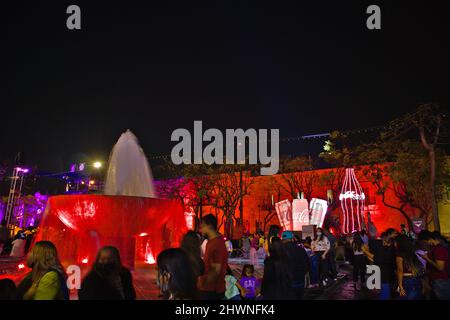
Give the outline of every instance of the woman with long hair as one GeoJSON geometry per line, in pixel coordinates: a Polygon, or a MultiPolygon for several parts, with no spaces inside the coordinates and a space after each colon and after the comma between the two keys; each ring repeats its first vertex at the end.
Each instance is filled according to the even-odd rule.
{"type": "Polygon", "coordinates": [[[203,261],[201,257],[201,244],[199,235],[193,231],[188,231],[184,236],[181,242],[181,247],[186,253],[189,259],[192,270],[196,279],[203,274],[204,270],[204,265],[203,261]]]}
{"type": "Polygon", "coordinates": [[[357,290],[359,290],[364,286],[365,280],[367,260],[368,257],[373,262],[373,256],[370,252],[361,235],[361,234],[356,232],[353,236],[352,247],[352,251],[353,257],[352,261],[353,267],[353,276],[354,288],[357,290]],[[359,279],[360,282],[358,282],[358,277],[359,279]]]}
{"type": "Polygon", "coordinates": [[[35,245],[27,257],[27,264],[32,270],[19,285],[18,290],[18,298],[25,300],[69,300],[69,293],[66,282],[67,277],[58,257],[57,250],[53,243],[49,241],[38,241],[35,245]]]}
{"type": "Polygon", "coordinates": [[[123,266],[121,262],[120,254],[117,248],[110,246],[106,246],[99,250],[94,264],[91,270],[86,276],[81,284],[81,288],[78,293],[80,300],[135,300],[136,296],[131,273],[128,269],[123,266]]]}
{"type": "Polygon", "coordinates": [[[424,268],[416,254],[413,241],[405,235],[399,235],[395,240],[396,250],[397,248],[396,259],[396,267],[398,287],[398,292],[401,300],[420,300],[422,297],[422,279],[424,275],[424,268]]]}
{"type": "Polygon", "coordinates": [[[158,283],[161,290],[168,300],[182,300],[195,299],[197,296],[196,283],[196,279],[189,260],[188,256],[185,251],[179,248],[171,248],[163,251],[158,255],[157,259],[158,283]]]}
{"type": "Polygon", "coordinates": [[[278,225],[270,225],[269,229],[268,234],[264,242],[264,250],[266,251],[266,255],[270,255],[270,248],[271,242],[274,237],[279,237],[281,229],[280,228],[278,225]]]}
{"type": "Polygon", "coordinates": [[[327,255],[331,248],[330,242],[324,233],[322,228],[317,228],[316,233],[314,240],[311,245],[314,255],[311,260],[312,273],[313,277],[312,276],[311,282],[316,285],[320,279],[320,285],[326,286],[328,283],[328,270],[327,255]]]}
{"type": "Polygon", "coordinates": [[[292,287],[292,277],[290,269],[288,265],[286,252],[285,251],[284,245],[281,239],[277,237],[272,237],[270,248],[270,255],[264,260],[264,271],[261,288],[261,293],[264,299],[269,300],[291,300],[295,299],[295,293],[292,287]]]}

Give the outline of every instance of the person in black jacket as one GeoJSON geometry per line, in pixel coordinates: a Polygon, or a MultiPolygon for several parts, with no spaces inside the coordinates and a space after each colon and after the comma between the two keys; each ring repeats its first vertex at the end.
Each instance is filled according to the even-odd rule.
{"type": "Polygon", "coordinates": [[[122,265],[119,252],[117,248],[109,246],[103,248],[99,251],[95,262],[92,269],[83,280],[78,295],[80,300],[136,300],[136,295],[135,290],[133,286],[133,282],[131,272],[122,265]]]}
{"type": "Polygon", "coordinates": [[[292,286],[292,273],[287,260],[287,257],[284,246],[280,238],[276,237],[272,237],[269,247],[269,251],[270,255],[264,260],[264,273],[261,288],[261,294],[265,300],[295,300],[296,297],[295,292],[292,286]]]}
{"type": "Polygon", "coordinates": [[[292,288],[294,289],[297,301],[303,299],[305,284],[305,274],[309,271],[310,267],[309,257],[304,248],[304,247],[294,242],[294,235],[292,231],[284,231],[282,235],[282,240],[284,244],[284,248],[286,252],[288,264],[291,271],[292,277],[292,288]]]}
{"type": "Polygon", "coordinates": [[[396,252],[393,239],[391,235],[393,233],[383,232],[381,235],[381,239],[373,239],[369,240],[369,247],[370,251],[374,254],[374,264],[380,267],[381,275],[381,289],[379,293],[379,300],[390,300],[392,296],[392,290],[394,285],[395,279],[395,260],[396,252]]]}

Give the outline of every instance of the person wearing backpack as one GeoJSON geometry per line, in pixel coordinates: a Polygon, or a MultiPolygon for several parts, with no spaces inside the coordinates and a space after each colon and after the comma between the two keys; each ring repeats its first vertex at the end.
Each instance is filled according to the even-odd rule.
{"type": "Polygon", "coordinates": [[[48,241],[39,241],[34,246],[27,258],[27,264],[32,270],[19,285],[18,290],[18,300],[69,300],[69,291],[67,287],[67,276],[59,260],[56,248],[52,242],[48,241]]]}

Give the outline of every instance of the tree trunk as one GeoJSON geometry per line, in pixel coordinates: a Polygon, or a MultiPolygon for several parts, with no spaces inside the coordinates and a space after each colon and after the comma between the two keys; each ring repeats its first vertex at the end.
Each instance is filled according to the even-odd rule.
{"type": "Polygon", "coordinates": [[[269,213],[265,216],[264,221],[263,230],[264,234],[267,226],[267,223],[271,220],[276,213],[276,212],[269,211],[269,213]]]}
{"type": "Polygon", "coordinates": [[[436,173],[435,153],[434,148],[433,148],[429,150],[430,172],[430,185],[431,197],[432,213],[434,226],[434,230],[440,232],[440,225],[438,209],[436,198],[436,189],[435,185],[436,173]]]}
{"type": "Polygon", "coordinates": [[[413,230],[414,226],[411,219],[405,211],[403,210],[403,206],[399,208],[386,203],[385,198],[385,194],[383,191],[382,196],[382,202],[385,206],[396,210],[400,212],[407,221],[409,228],[409,230],[413,230]]]}
{"type": "Polygon", "coordinates": [[[239,207],[240,217],[240,221],[243,222],[243,178],[242,169],[241,169],[239,174],[239,184],[240,192],[239,207]]]}

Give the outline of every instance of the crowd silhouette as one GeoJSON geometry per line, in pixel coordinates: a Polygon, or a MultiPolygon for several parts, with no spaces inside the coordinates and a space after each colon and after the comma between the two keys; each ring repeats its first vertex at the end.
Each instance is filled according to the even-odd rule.
{"type": "MultiPolygon", "coordinates": [[[[377,237],[370,237],[363,231],[337,238],[326,229],[318,228],[313,239],[309,237],[301,241],[293,231],[283,231],[276,225],[270,226],[267,234],[246,235],[237,244],[218,233],[216,216],[208,213],[200,222],[199,232],[189,231],[184,235],[179,248],[170,248],[161,252],[156,259],[156,281],[160,291],[160,298],[168,300],[300,300],[305,298],[305,290],[320,287],[324,288],[344,277],[337,264],[338,248],[343,248],[345,258],[341,265],[353,266],[353,282],[355,291],[366,290],[366,266],[373,263],[381,268],[381,288],[378,292],[378,299],[383,300],[395,299],[404,300],[436,299],[443,300],[450,299],[449,262],[449,249],[447,240],[438,232],[423,231],[418,234],[408,231],[402,225],[400,231],[390,228],[377,237]],[[240,273],[232,270],[228,260],[234,258],[245,262],[240,273]],[[261,259],[264,264],[259,269],[263,276],[258,276],[257,271],[261,259]]],[[[17,286],[11,279],[0,279],[0,300],[70,300],[70,294],[67,284],[67,275],[59,260],[56,247],[50,241],[39,241],[34,244],[27,256],[26,263],[31,270],[17,286]]],[[[111,245],[100,249],[91,268],[82,281],[78,294],[78,300],[136,300],[136,294],[131,271],[122,265],[119,250],[111,245]]]]}

